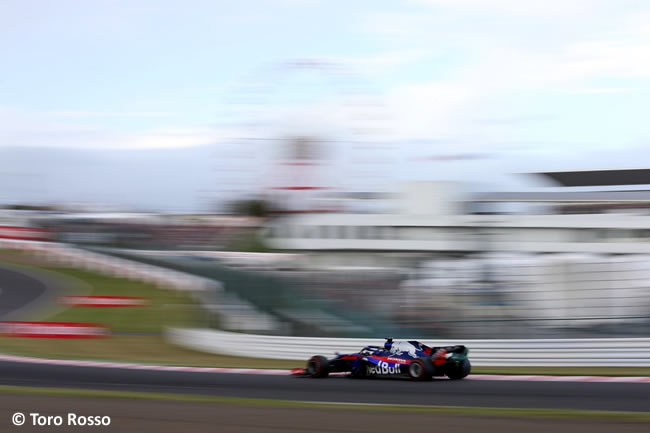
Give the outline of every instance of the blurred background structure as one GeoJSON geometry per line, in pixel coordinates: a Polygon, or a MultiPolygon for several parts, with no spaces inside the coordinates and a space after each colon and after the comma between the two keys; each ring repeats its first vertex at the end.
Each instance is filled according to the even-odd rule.
{"type": "MultiPolygon", "coordinates": [[[[650,419],[650,138],[647,118],[650,89],[650,2],[635,0],[326,0],[1,0],[0,11],[0,432],[24,414],[22,432],[47,430],[30,422],[74,415],[112,416],[112,424],[103,431],[166,432],[283,432],[417,430],[469,431],[640,432],[650,419]],[[473,367],[468,381],[415,382],[348,380],[332,370],[332,380],[293,380],[310,357],[359,352],[364,346],[382,344],[385,338],[417,340],[433,348],[465,344],[473,367]]],[[[408,366],[427,374],[439,370],[440,350],[408,366]]],[[[328,370],[328,362],[318,357],[319,374],[328,370]]]]}
{"type": "Polygon", "coordinates": [[[650,194],[644,189],[630,190],[632,183],[650,182],[650,169],[519,174],[552,180],[561,186],[514,192],[467,192],[461,184],[446,182],[413,182],[402,185],[402,192],[379,195],[386,213],[370,212],[364,196],[346,201],[340,212],[276,212],[272,207],[260,212],[260,203],[239,204],[239,210],[262,213],[258,216],[195,214],[69,213],[50,210],[2,210],[3,236],[17,236],[10,226],[39,227],[39,237],[220,281],[224,289],[216,303],[226,329],[306,336],[413,336],[424,338],[624,337],[646,335],[650,327],[650,194]],[[606,189],[604,183],[624,189],[606,189]]]}
{"type": "Polygon", "coordinates": [[[169,268],[216,281],[212,326],[272,334],[381,337],[617,337],[645,335],[650,331],[650,173],[644,145],[648,133],[643,113],[648,85],[646,20],[638,20],[640,5],[628,9],[606,1],[576,32],[576,8],[554,5],[530,15],[507,1],[497,8],[504,20],[494,20],[482,5],[470,8],[432,1],[401,5],[408,12],[384,5],[347,6],[345,23],[341,24],[341,8],[292,3],[288,15],[263,4],[256,22],[246,6],[219,7],[202,3],[196,8],[164,3],[140,9],[126,4],[46,8],[54,17],[44,25],[26,6],[12,5],[5,15],[43,31],[43,41],[16,37],[25,50],[6,50],[18,69],[45,70],[20,53],[61,54],[49,79],[30,81],[14,70],[0,88],[0,194],[0,239],[49,242],[169,268]],[[69,17],[87,14],[84,27],[69,17]],[[96,44],[77,48],[70,40],[96,44]],[[110,16],[121,23],[117,33],[110,16]]]}
{"type": "Polygon", "coordinates": [[[390,115],[381,95],[373,86],[370,80],[343,63],[320,59],[311,58],[277,62],[248,76],[228,94],[219,117],[219,126],[230,133],[221,139],[226,149],[215,154],[216,196],[219,201],[246,197],[261,198],[273,204],[275,212],[300,213],[339,211],[343,203],[331,200],[342,195],[358,193],[372,194],[385,189],[394,142],[390,115]]]}

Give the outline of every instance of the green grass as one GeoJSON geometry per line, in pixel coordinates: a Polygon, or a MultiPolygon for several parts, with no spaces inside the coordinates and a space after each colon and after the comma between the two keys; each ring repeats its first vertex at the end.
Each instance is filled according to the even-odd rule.
{"type": "Polygon", "coordinates": [[[0,338],[0,352],[26,356],[55,359],[74,359],[129,362],[152,364],[183,366],[246,368],[271,368],[286,369],[303,367],[306,362],[300,361],[269,360],[209,354],[189,350],[167,343],[162,336],[113,336],[106,339],[39,339],[17,338],[0,338]]]}
{"type": "Polygon", "coordinates": [[[107,308],[87,307],[72,307],[53,314],[49,310],[27,316],[23,320],[41,320],[102,323],[109,326],[114,335],[103,339],[53,339],[0,337],[0,352],[17,355],[55,359],[79,359],[144,363],[169,365],[246,368],[276,368],[289,369],[303,366],[304,362],[300,361],[266,360],[208,354],[190,350],[167,343],[162,335],[166,326],[203,326],[204,311],[185,293],[159,288],[150,284],[113,277],[69,267],[54,267],[29,254],[10,251],[0,251],[0,261],[25,268],[51,272],[70,288],[76,285],[92,288],[91,295],[124,296],[141,296],[150,299],[152,305],[141,307],[107,308]]]}
{"type": "Polygon", "coordinates": [[[43,268],[43,269],[80,280],[92,287],[91,295],[100,296],[130,296],[145,297],[151,301],[151,305],[139,307],[106,308],[88,307],[71,307],[46,319],[54,321],[87,322],[96,322],[106,324],[116,333],[161,333],[165,326],[178,325],[194,325],[197,306],[185,293],[160,289],[150,284],[125,279],[106,276],[88,271],[70,268],[43,268]]]}
{"type": "Polygon", "coordinates": [[[132,296],[145,297],[151,301],[151,305],[138,307],[103,308],[93,307],[73,307],[64,309],[52,315],[52,310],[36,312],[23,319],[80,322],[95,322],[108,325],[114,333],[162,333],[166,326],[195,326],[200,317],[200,308],[188,294],[178,291],[162,289],[147,283],[108,276],[98,273],[70,267],[55,267],[25,253],[0,251],[0,261],[25,268],[48,271],[61,278],[58,284],[66,284],[67,294],[75,294],[73,288],[80,285],[79,280],[85,287],[79,287],[79,295],[112,296],[132,296]],[[91,287],[91,293],[87,293],[87,287],[91,287]]]}
{"type": "Polygon", "coordinates": [[[0,260],[15,266],[49,272],[59,277],[58,283],[65,283],[68,294],[75,294],[68,289],[79,286],[85,296],[90,286],[92,295],[121,296],[141,296],[151,300],[151,305],[140,307],[106,308],[88,307],[57,308],[32,313],[22,320],[40,320],[101,323],[109,326],[115,335],[104,339],[48,339],[0,337],[0,352],[29,356],[52,358],[110,360],[133,362],[161,363],[175,365],[215,365],[220,362],[236,364],[237,360],[224,360],[217,356],[198,353],[180,348],[167,343],[161,336],[167,326],[199,326],[204,315],[202,310],[186,293],[159,288],[150,284],[113,277],[79,269],[66,267],[54,267],[29,254],[18,252],[0,251],[0,260]]]}
{"type": "Polygon", "coordinates": [[[178,401],[188,402],[220,404],[291,408],[354,410],[379,411],[463,415],[509,417],[566,418],[590,418],[616,420],[628,422],[650,422],[650,413],[644,412],[602,411],[559,409],[526,409],[483,407],[406,405],[357,403],[317,402],[265,399],[179,394],[124,391],[114,391],[56,388],[9,386],[0,386],[0,392],[8,394],[21,394],[47,396],[100,398],[147,400],[178,401]]]}

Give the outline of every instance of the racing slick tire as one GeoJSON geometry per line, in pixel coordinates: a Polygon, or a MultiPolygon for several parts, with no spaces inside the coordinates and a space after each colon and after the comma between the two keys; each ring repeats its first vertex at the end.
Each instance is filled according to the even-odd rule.
{"type": "Polygon", "coordinates": [[[453,369],[449,369],[446,373],[449,379],[454,380],[460,380],[466,377],[470,373],[471,369],[471,364],[468,358],[462,361],[463,362],[453,369]]]}
{"type": "Polygon", "coordinates": [[[408,374],[411,379],[417,381],[431,380],[434,372],[434,367],[432,361],[427,357],[424,357],[413,360],[408,366],[408,374]]]}
{"type": "Polygon", "coordinates": [[[313,378],[324,378],[328,376],[329,372],[329,363],[326,357],[320,356],[313,356],[307,363],[306,373],[313,378]]]}

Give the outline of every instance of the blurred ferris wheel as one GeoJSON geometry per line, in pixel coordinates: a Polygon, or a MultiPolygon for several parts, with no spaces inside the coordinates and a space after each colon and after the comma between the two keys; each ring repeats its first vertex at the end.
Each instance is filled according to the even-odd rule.
{"type": "Polygon", "coordinates": [[[388,180],[394,139],[391,128],[391,117],[378,92],[359,74],[337,63],[321,60],[306,59],[281,62],[253,73],[230,93],[218,122],[223,137],[216,155],[217,187],[218,201],[264,196],[291,212],[316,212],[339,210],[341,201],[336,199],[351,193],[375,193],[384,191],[388,180]]]}

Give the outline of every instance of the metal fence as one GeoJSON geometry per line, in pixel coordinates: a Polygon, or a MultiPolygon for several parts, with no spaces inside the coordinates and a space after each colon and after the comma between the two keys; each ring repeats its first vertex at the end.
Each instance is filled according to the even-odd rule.
{"type": "MultiPolygon", "coordinates": [[[[465,344],[470,350],[470,358],[473,365],[478,366],[601,366],[650,367],[650,338],[619,338],[615,339],[495,339],[421,340],[425,344],[432,346],[440,346],[456,344],[465,344]]],[[[244,334],[202,329],[168,329],[167,336],[170,342],[194,350],[218,354],[237,356],[252,356],[269,359],[305,360],[314,355],[334,356],[336,352],[347,353],[358,352],[363,346],[382,344],[382,340],[342,338],[322,338],[288,337],[244,334]]]]}
{"type": "Polygon", "coordinates": [[[151,258],[127,256],[134,259],[222,282],[226,291],[246,300],[258,310],[277,318],[287,325],[268,332],[299,336],[336,337],[457,338],[597,338],[644,337],[650,335],[650,257],[642,255],[606,256],[579,254],[517,255],[490,254],[451,259],[424,259],[406,274],[383,268],[341,271],[288,270],[261,271],[234,269],[206,258],[190,260],[181,257],[151,258]]]}
{"type": "Polygon", "coordinates": [[[607,337],[641,337],[650,335],[650,258],[642,255],[605,256],[580,254],[550,254],[531,256],[486,255],[460,260],[435,260],[424,264],[413,277],[402,285],[405,311],[427,311],[432,320],[440,326],[440,335],[485,338],[563,337],[568,338],[607,337]]]}

